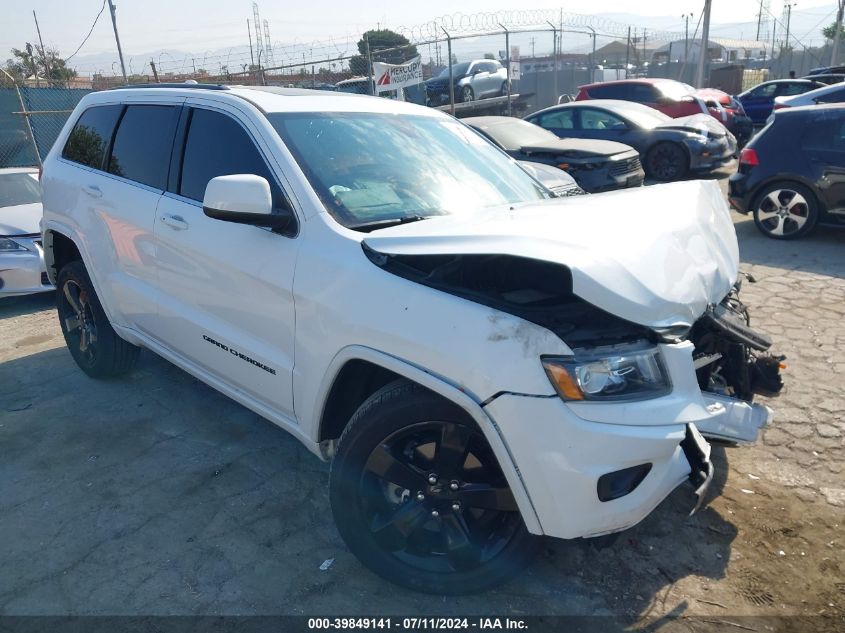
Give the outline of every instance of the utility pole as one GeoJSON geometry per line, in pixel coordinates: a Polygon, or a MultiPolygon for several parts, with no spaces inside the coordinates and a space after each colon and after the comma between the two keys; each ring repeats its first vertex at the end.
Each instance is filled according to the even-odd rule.
{"type": "Polygon", "coordinates": [[[531,54],[532,59],[534,58],[535,54],[535,42],[536,38],[532,36],[529,40],[531,48],[532,53],[531,54]]]}
{"type": "Polygon", "coordinates": [[[251,63],[251,67],[254,67],[255,61],[253,51],[252,35],[250,25],[249,19],[247,19],[247,23],[249,42],[250,47],[251,63]]]}
{"type": "Polygon", "coordinates": [[[156,83],[160,83],[160,82],[155,64],[154,60],[151,57],[150,64],[156,83]]]}
{"type": "Polygon", "coordinates": [[[789,48],[789,52],[790,66],[791,64],[792,56],[791,52],[790,41],[790,31],[791,15],[792,7],[796,6],[797,3],[785,3],[784,7],[787,11],[787,18],[786,33],[785,46],[789,48]]]}
{"type": "Polygon", "coordinates": [[[710,21],[712,0],[705,0],[705,6],[704,6],[702,35],[698,61],[696,70],[695,83],[696,88],[704,88],[705,62],[709,60],[709,39],[710,21]]]}
{"type": "Polygon", "coordinates": [[[631,28],[629,25],[628,27],[626,45],[626,51],[625,74],[625,78],[628,78],[629,65],[630,59],[630,54],[631,32],[631,28]]]}
{"type": "Polygon", "coordinates": [[[759,41],[760,37],[760,33],[763,11],[763,6],[764,0],[760,0],[760,6],[758,14],[757,31],[756,40],[759,41]]]}
{"type": "Polygon", "coordinates": [[[689,48],[689,21],[693,16],[692,12],[688,14],[684,14],[682,17],[685,21],[685,44],[684,63],[686,64],[688,60],[689,48]]]}
{"type": "Polygon", "coordinates": [[[41,34],[40,29],[35,11],[33,9],[33,14],[35,21],[38,36],[40,45],[40,50],[43,62],[44,62],[47,79],[48,86],[50,85],[51,73],[49,63],[45,51],[41,34]]]}
{"type": "Polygon", "coordinates": [[[843,12],[845,12],[845,0],[838,0],[838,8],[831,56],[831,66],[836,65],[838,55],[838,51],[841,38],[841,33],[843,26],[843,12]]]}
{"type": "Polygon", "coordinates": [[[127,77],[118,31],[116,23],[116,8],[112,0],[108,0],[111,18],[117,46],[124,82],[128,82],[127,77]]]}

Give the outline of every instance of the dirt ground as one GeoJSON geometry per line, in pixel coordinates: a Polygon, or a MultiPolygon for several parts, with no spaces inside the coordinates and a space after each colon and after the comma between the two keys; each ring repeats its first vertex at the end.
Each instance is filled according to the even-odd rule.
{"type": "Polygon", "coordinates": [[[704,622],[720,630],[788,630],[790,619],[760,620],[772,616],[834,616],[833,620],[804,620],[792,630],[845,629],[845,474],[845,394],[845,232],[822,230],[797,243],[778,243],[761,237],[750,220],[736,216],[743,267],[758,280],[742,290],[756,327],[774,336],[776,350],[787,355],[786,393],[768,404],[775,410],[775,421],[755,446],[714,450],[717,474],[708,508],[690,518],[691,490],[682,485],[643,522],[601,551],[575,542],[551,541],[527,572],[495,591],[468,597],[433,597],[405,591],[373,576],[348,552],[335,530],[327,502],[327,468],[287,434],[150,353],[144,353],[138,370],[126,378],[98,383],[82,375],[64,347],[50,295],[0,300],[0,614],[334,614],[612,615],[642,625],[634,628],[698,631],[704,622]],[[327,571],[319,568],[326,559],[335,559],[327,571]]]}

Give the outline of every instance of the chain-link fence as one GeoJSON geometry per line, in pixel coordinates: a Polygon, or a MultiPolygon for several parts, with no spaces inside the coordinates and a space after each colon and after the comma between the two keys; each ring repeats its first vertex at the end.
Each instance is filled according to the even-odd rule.
{"type": "MultiPolygon", "coordinates": [[[[696,46],[697,29],[691,33],[648,31],[609,21],[555,11],[516,11],[447,16],[410,29],[397,29],[410,42],[399,46],[383,46],[381,38],[332,40],[321,43],[267,47],[258,53],[217,55],[200,58],[164,59],[164,53],[127,77],[99,73],[74,79],[74,87],[57,88],[14,84],[0,75],[0,116],[0,166],[37,165],[48,151],[73,107],[88,91],[108,89],[128,83],[180,83],[188,80],[233,85],[266,85],[368,94],[400,99],[445,110],[458,117],[495,114],[520,116],[574,97],[583,84],[635,77],[662,77],[695,84],[696,60],[683,61],[696,46]],[[386,74],[376,74],[373,64],[406,64],[418,59],[418,83],[393,89],[386,74]]],[[[830,47],[782,49],[773,55],[773,44],[741,42],[757,51],[720,49],[705,66],[704,84],[735,94],[765,80],[786,77],[792,72],[801,77],[830,58],[830,47]]]]}
{"type": "Polygon", "coordinates": [[[4,77],[5,81],[0,87],[0,167],[20,167],[40,165],[52,146],[71,112],[84,95],[89,93],[92,89],[43,86],[20,86],[10,77],[4,77]]]}

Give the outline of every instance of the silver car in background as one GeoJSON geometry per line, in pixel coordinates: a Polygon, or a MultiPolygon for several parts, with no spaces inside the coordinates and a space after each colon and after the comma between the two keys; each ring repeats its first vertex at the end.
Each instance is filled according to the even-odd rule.
{"type": "MultiPolygon", "coordinates": [[[[480,99],[507,95],[508,76],[505,68],[498,60],[488,59],[481,59],[468,62],[459,63],[452,66],[452,80],[454,84],[454,98],[456,102],[468,102],[480,99]]],[[[435,106],[449,103],[449,67],[446,67],[440,74],[426,81],[426,96],[428,105],[435,106]]]]}
{"type": "Polygon", "coordinates": [[[0,297],[21,295],[52,290],[54,289],[47,278],[44,261],[40,225],[42,210],[40,190],[37,170],[30,168],[0,168],[0,297]]]}

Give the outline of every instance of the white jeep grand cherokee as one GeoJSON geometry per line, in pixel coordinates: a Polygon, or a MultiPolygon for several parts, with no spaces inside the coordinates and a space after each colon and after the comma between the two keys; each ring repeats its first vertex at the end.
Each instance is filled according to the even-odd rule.
{"type": "Polygon", "coordinates": [[[702,494],[713,472],[705,436],[733,443],[753,441],[771,412],[751,402],[753,394],[779,391],[778,359],[763,354],[770,341],[749,329],[747,312],[737,297],[738,247],[727,206],[714,183],[690,182],[594,196],[555,198],[511,159],[461,122],[434,110],[384,99],[287,89],[165,85],[95,92],[81,100],[45,161],[43,170],[44,244],[50,280],[56,282],[60,324],[75,362],[91,377],[107,377],[130,370],[145,346],[298,437],[314,454],[331,461],[330,502],[340,534],[365,566],[393,581],[425,592],[475,592],[506,580],[529,561],[542,534],[567,539],[613,533],[635,525],[688,477],[702,494]]]}

